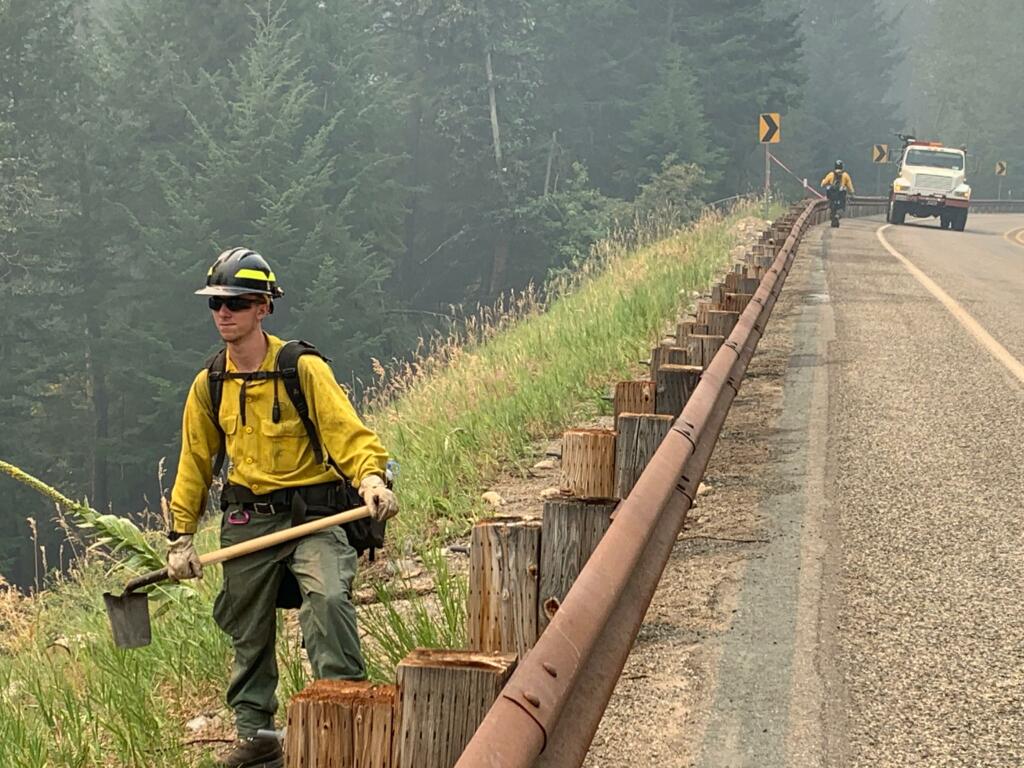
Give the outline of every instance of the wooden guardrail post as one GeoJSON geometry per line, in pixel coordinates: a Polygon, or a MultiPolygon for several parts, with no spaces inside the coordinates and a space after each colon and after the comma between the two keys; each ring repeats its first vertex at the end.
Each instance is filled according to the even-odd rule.
{"type": "Polygon", "coordinates": [[[688,361],[691,365],[706,368],[725,341],[725,337],[718,335],[691,335],[688,340],[688,351],[687,355],[688,361]]]}
{"type": "Polygon", "coordinates": [[[552,499],[545,502],[542,522],[540,578],[540,600],[538,614],[538,629],[542,632],[551,619],[580,572],[611,523],[611,516],[617,504],[613,501],[591,502],[570,498],[566,499],[552,499]]]}
{"type": "Polygon", "coordinates": [[[537,518],[505,518],[486,519],[475,524],[471,537],[468,603],[468,635],[469,649],[475,651],[513,653],[523,656],[534,644],[538,635],[537,620],[539,596],[539,571],[541,536],[541,520],[537,518]]]}
{"type": "Polygon", "coordinates": [[[614,399],[614,416],[616,420],[620,414],[625,412],[634,413],[653,413],[655,409],[655,384],[652,380],[622,381],[616,384],[614,399]]]}
{"type": "Polygon", "coordinates": [[[668,365],[663,367],[658,371],[657,378],[656,413],[677,417],[696,388],[702,370],[700,366],[684,365],[668,365]]]}
{"type": "MultiPolygon", "coordinates": [[[[393,768],[452,768],[514,670],[516,663],[516,655],[428,649],[417,649],[404,659],[397,668],[398,705],[398,730],[393,768]]],[[[347,768],[354,763],[336,763],[337,768],[347,768]]]]}
{"type": "Polygon", "coordinates": [[[669,415],[623,413],[617,420],[618,435],[616,445],[616,475],[615,492],[617,498],[622,499],[627,497],[657,449],[670,430],[676,417],[669,415]]]}
{"type": "Polygon", "coordinates": [[[614,499],[615,430],[591,429],[567,430],[563,435],[561,465],[561,489],[568,495],[584,499],[614,499]]]}
{"type": "Polygon", "coordinates": [[[364,681],[317,680],[291,699],[287,712],[287,726],[284,748],[287,768],[336,768],[343,765],[364,768],[393,768],[393,746],[396,734],[395,720],[396,686],[377,686],[364,681]]]}
{"type": "Polygon", "coordinates": [[[714,336],[719,336],[727,338],[731,333],[738,321],[739,316],[738,312],[723,310],[715,310],[709,312],[708,321],[708,328],[707,335],[714,336]]]}
{"type": "Polygon", "coordinates": [[[678,324],[677,333],[677,344],[684,348],[690,335],[699,334],[706,334],[708,331],[708,326],[705,324],[699,324],[694,320],[684,320],[678,324]]]}
{"type": "Polygon", "coordinates": [[[745,310],[747,305],[753,297],[753,294],[745,294],[727,293],[724,303],[721,308],[725,310],[741,313],[745,310]]]}

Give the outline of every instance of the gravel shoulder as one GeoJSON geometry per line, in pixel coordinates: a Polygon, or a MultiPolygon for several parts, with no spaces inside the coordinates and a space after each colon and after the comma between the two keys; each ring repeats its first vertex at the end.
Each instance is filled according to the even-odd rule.
{"type": "MultiPolygon", "coordinates": [[[[591,768],[648,764],[687,766],[698,765],[716,695],[717,677],[727,639],[737,622],[745,579],[753,561],[760,560],[775,535],[771,512],[764,507],[765,500],[793,490],[792,485],[764,473],[789,449],[776,438],[784,400],[783,386],[794,348],[793,332],[809,287],[810,273],[806,259],[798,259],[730,412],[705,477],[708,492],[699,498],[672,554],[635,645],[595,739],[586,763],[591,768]]],[[[722,734],[737,744],[742,740],[738,732],[722,734]]]]}

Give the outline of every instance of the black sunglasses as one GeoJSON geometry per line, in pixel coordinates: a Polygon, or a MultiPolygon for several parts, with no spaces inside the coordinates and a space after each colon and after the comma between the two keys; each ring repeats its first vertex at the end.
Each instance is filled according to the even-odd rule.
{"type": "Polygon", "coordinates": [[[254,300],[235,296],[230,297],[214,296],[208,297],[208,305],[211,310],[218,311],[225,305],[231,312],[237,312],[246,311],[259,302],[254,300]]]}

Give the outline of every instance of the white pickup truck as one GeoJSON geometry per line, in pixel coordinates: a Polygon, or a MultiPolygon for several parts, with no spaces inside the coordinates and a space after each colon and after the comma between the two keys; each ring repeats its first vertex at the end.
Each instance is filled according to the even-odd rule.
{"type": "Polygon", "coordinates": [[[898,174],[891,186],[887,219],[892,224],[903,224],[907,215],[918,217],[938,217],[942,228],[963,231],[966,225],[972,188],[966,182],[966,152],[962,149],[946,147],[937,142],[928,142],[906,137],[907,142],[898,167],[898,174]]]}

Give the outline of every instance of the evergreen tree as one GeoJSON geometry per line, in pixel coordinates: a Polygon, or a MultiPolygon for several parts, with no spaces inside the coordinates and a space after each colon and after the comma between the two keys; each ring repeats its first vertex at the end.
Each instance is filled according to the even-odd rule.
{"type": "Polygon", "coordinates": [[[817,184],[838,157],[844,160],[861,193],[874,194],[876,170],[872,163],[871,148],[874,143],[895,144],[894,133],[903,127],[903,113],[900,105],[891,97],[896,71],[902,57],[893,30],[898,21],[884,12],[875,0],[853,4],[837,0],[804,0],[801,18],[805,32],[804,57],[807,79],[803,106],[788,120],[794,145],[801,148],[800,159],[811,184],[817,184]]]}
{"type": "Polygon", "coordinates": [[[626,135],[627,155],[630,159],[623,171],[635,185],[643,184],[670,158],[701,166],[712,166],[718,164],[709,150],[705,124],[696,79],[681,49],[675,45],[667,45],[657,81],[648,88],[643,100],[638,104],[638,113],[626,135]]]}
{"type": "Polygon", "coordinates": [[[977,196],[995,196],[998,188],[994,167],[997,160],[1008,160],[1011,175],[1004,180],[1004,190],[1015,189],[1020,197],[1024,183],[1024,152],[1019,141],[1020,126],[1024,118],[1024,104],[1007,93],[1002,74],[1015,71],[1024,55],[1024,44],[1019,33],[1024,20],[1024,5],[997,0],[985,0],[966,6],[942,0],[935,0],[913,59],[913,87],[920,95],[911,125],[922,136],[936,139],[952,145],[966,145],[968,149],[968,176],[977,196]],[[958,48],[957,56],[942,55],[954,39],[958,48]]]}
{"type": "Polygon", "coordinates": [[[168,216],[164,225],[147,231],[146,248],[153,260],[164,259],[180,276],[155,327],[147,329],[146,337],[157,338],[192,329],[196,336],[214,341],[207,314],[200,306],[189,304],[179,310],[178,329],[166,326],[166,318],[196,286],[218,251],[241,243],[258,248],[274,265],[287,292],[270,324],[281,333],[315,340],[335,360],[337,369],[348,376],[379,351],[384,325],[381,284],[390,269],[351,233],[350,196],[339,196],[334,186],[335,156],[328,145],[340,112],[322,123],[309,117],[321,109],[316,87],[302,67],[297,37],[289,34],[280,16],[255,20],[255,36],[220,93],[217,124],[209,125],[195,118],[189,155],[198,159],[193,168],[171,163],[161,171],[168,216]]]}
{"type": "MultiPolygon", "coordinates": [[[[11,419],[5,420],[7,448],[27,469],[47,478],[57,477],[73,494],[90,496],[99,507],[109,502],[110,409],[107,335],[105,329],[111,276],[119,270],[115,259],[109,258],[116,215],[108,195],[113,149],[104,130],[106,106],[96,87],[97,63],[90,55],[90,26],[70,0],[10,1],[0,28],[0,99],[11,127],[8,152],[17,158],[15,166],[30,169],[39,194],[33,211],[5,234],[6,252],[14,254],[10,279],[4,282],[5,312],[1,343],[17,366],[4,390],[11,419]]],[[[40,540],[45,544],[55,540],[49,506],[36,501],[2,511],[16,520],[13,530],[24,530],[21,522],[29,511],[40,519],[40,540]]]]}
{"type": "Polygon", "coordinates": [[[805,76],[800,64],[801,35],[795,14],[770,15],[766,0],[723,0],[713,3],[688,0],[684,13],[676,15],[677,39],[691,54],[690,66],[701,86],[701,96],[709,133],[722,154],[719,191],[727,195],[757,189],[761,179],[763,162],[756,137],[757,115],[762,112],[789,113],[798,105],[805,76]]]}

